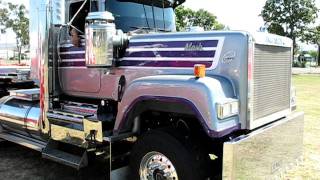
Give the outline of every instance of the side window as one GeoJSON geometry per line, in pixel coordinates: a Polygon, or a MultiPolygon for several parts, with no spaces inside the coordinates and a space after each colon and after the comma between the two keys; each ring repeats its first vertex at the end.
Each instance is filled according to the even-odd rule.
{"type": "MultiPolygon", "coordinates": [[[[85,19],[87,16],[89,12],[93,12],[98,11],[98,2],[96,1],[91,1],[89,0],[81,10],[75,18],[72,24],[74,26],[78,29],[84,32],[85,26],[85,19]]],[[[81,2],[77,2],[70,4],[69,13],[69,21],[71,20],[80,8],[82,5],[84,1],[79,1],[81,2]]]]}
{"type": "MultiPolygon", "coordinates": [[[[89,12],[93,12],[98,11],[99,7],[98,6],[98,1],[96,0],[88,0],[84,6],[80,11],[79,10],[83,4],[84,2],[85,1],[80,1],[69,4],[69,8],[68,17],[69,17],[68,22],[73,18],[75,19],[72,22],[72,26],[77,27],[75,28],[79,30],[83,33],[84,33],[85,29],[85,19],[87,16],[89,12]],[[78,10],[79,12],[78,14],[77,15],[78,10]]],[[[60,32],[59,35],[59,46],[62,47],[68,47],[72,45],[73,44],[77,44],[76,42],[72,42],[73,40],[71,36],[71,27],[63,27],[60,32]]],[[[78,33],[80,40],[80,44],[84,44],[84,34],[78,33]]]]}

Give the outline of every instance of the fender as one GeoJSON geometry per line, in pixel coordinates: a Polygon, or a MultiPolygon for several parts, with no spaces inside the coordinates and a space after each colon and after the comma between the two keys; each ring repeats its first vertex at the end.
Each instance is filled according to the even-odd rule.
{"type": "Polygon", "coordinates": [[[125,91],[121,102],[118,107],[118,112],[114,129],[115,133],[118,133],[129,128],[128,115],[135,105],[141,101],[154,100],[168,103],[172,103],[172,102],[184,104],[190,108],[202,125],[207,134],[211,137],[221,137],[234,131],[240,128],[238,115],[222,120],[218,120],[216,110],[216,102],[220,102],[227,98],[236,98],[231,82],[223,77],[215,76],[200,78],[195,78],[194,76],[186,75],[160,75],[158,76],[150,76],[137,79],[128,86],[125,91]]]}

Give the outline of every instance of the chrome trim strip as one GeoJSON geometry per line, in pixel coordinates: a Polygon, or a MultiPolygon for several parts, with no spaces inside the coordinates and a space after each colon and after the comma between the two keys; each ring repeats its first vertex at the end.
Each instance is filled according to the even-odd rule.
{"type": "Polygon", "coordinates": [[[252,126],[250,127],[258,127],[273,121],[274,120],[276,120],[283,117],[287,116],[291,111],[290,109],[285,109],[285,110],[275,113],[272,114],[268,116],[262,117],[264,118],[257,119],[252,122],[251,123],[252,126]]]}

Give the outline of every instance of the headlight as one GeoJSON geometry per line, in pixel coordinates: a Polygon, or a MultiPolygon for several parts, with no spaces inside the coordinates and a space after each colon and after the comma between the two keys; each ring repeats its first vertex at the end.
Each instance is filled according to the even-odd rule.
{"type": "Polygon", "coordinates": [[[216,103],[217,112],[217,116],[219,119],[223,119],[236,115],[238,115],[239,111],[239,104],[238,100],[234,99],[228,99],[228,100],[224,102],[220,102],[216,103]]]}

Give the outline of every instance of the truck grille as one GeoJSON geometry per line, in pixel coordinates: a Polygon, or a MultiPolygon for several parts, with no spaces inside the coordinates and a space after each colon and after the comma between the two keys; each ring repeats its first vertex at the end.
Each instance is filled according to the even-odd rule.
{"type": "Polygon", "coordinates": [[[253,96],[253,121],[267,116],[280,111],[290,108],[290,95],[291,73],[291,48],[287,47],[280,47],[274,46],[260,45],[256,44],[255,47],[254,59],[253,68],[253,89],[254,87],[253,96]]]}

